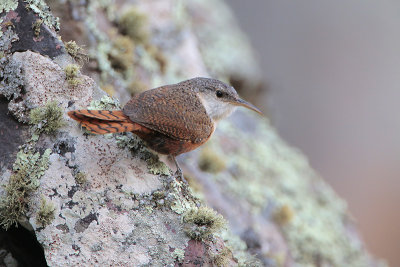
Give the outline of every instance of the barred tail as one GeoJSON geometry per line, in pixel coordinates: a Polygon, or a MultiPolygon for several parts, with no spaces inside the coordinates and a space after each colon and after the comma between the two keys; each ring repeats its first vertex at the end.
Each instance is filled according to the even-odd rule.
{"type": "Polygon", "coordinates": [[[107,110],[72,110],[74,111],[69,111],[68,114],[72,119],[79,120],[83,117],[93,118],[102,120],[113,121],[129,121],[129,118],[124,114],[122,110],[111,110],[113,111],[107,110]]]}
{"type": "Polygon", "coordinates": [[[71,118],[77,121],[89,131],[95,134],[102,134],[124,132],[134,131],[138,128],[137,124],[132,122],[121,110],[107,111],[109,110],[76,110],[72,111],[69,111],[68,114],[71,118]]]}

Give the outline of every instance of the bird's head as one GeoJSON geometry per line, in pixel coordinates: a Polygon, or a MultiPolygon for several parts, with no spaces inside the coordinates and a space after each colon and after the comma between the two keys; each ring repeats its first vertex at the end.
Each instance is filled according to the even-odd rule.
{"type": "Polygon", "coordinates": [[[202,78],[200,77],[189,80],[196,91],[198,96],[202,102],[206,110],[208,115],[214,120],[212,121],[217,121],[230,115],[234,111],[237,106],[242,106],[261,114],[263,113],[259,109],[250,103],[246,101],[241,98],[233,87],[222,82],[218,80],[209,78],[202,78]]]}

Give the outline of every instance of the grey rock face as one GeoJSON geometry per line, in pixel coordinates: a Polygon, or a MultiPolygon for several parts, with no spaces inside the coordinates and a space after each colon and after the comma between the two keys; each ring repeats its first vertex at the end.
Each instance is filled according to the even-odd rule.
{"type": "MultiPolygon", "coordinates": [[[[74,84],[67,81],[65,68],[76,63],[57,37],[57,21],[42,1],[35,2],[9,1],[0,5],[2,12],[0,43],[1,60],[0,105],[1,146],[0,184],[7,185],[0,188],[0,210],[12,203],[18,207],[10,209],[18,216],[8,217],[34,233],[43,250],[48,266],[61,266],[268,266],[378,266],[377,262],[366,251],[348,214],[347,207],[311,168],[304,156],[284,143],[265,119],[239,111],[228,121],[222,122],[210,142],[201,149],[181,157],[184,172],[190,186],[175,177],[167,166],[137,138],[131,134],[97,136],[88,134],[66,115],[67,110],[83,108],[116,109],[121,106],[117,100],[106,95],[99,87],[117,96],[123,104],[138,87],[150,88],[196,76],[207,76],[209,72],[221,79],[238,80],[255,88],[260,83],[250,46],[237,29],[227,30],[233,17],[222,1],[136,1],[134,5],[127,1],[88,1],[86,6],[73,1],[67,5],[62,1],[52,1],[54,11],[61,19],[63,38],[70,37],[85,45],[91,61],[74,74],[74,84]],[[61,109],[61,127],[47,134],[40,130],[48,127],[49,119],[43,116],[36,125],[29,124],[31,111],[42,108],[44,113],[61,109]],[[201,215],[197,207],[205,203],[219,211],[229,222],[227,229],[211,232],[206,229],[218,216],[209,211],[201,215]],[[121,30],[121,20],[128,11],[134,18],[129,26],[138,30],[134,40],[121,30]],[[207,233],[207,238],[198,238],[197,233],[207,233]]],[[[0,254],[4,262],[14,262],[9,255],[10,248],[0,254]]],[[[2,231],[0,238],[8,232],[2,231]]]]}

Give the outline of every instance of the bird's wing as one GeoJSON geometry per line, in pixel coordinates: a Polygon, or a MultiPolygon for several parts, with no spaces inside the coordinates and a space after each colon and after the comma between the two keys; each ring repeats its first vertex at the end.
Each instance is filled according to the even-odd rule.
{"type": "Polygon", "coordinates": [[[215,128],[205,109],[196,94],[190,90],[181,86],[169,85],[146,91],[133,98],[124,106],[123,111],[132,121],[151,129],[157,131],[177,140],[189,140],[195,143],[199,143],[209,138],[215,128]]]}

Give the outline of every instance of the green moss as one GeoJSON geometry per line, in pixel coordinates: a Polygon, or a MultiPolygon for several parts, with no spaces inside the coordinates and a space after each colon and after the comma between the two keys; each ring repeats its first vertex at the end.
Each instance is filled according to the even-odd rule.
{"type": "Polygon", "coordinates": [[[129,8],[126,12],[122,14],[120,19],[118,22],[118,26],[122,34],[126,35],[130,38],[136,43],[140,43],[144,44],[148,42],[149,36],[149,31],[147,27],[148,23],[146,15],[142,13],[136,8],[129,8]]]}
{"type": "Polygon", "coordinates": [[[32,28],[34,32],[34,34],[37,38],[40,34],[40,28],[43,22],[41,19],[37,19],[32,25],[32,28]]]}
{"type": "Polygon", "coordinates": [[[209,145],[203,149],[202,150],[199,159],[199,168],[204,171],[213,173],[217,173],[222,171],[226,168],[226,164],[224,160],[223,161],[222,156],[217,155],[216,152],[211,149],[209,145]]]}
{"type": "Polygon", "coordinates": [[[17,158],[13,168],[13,172],[10,177],[8,183],[5,187],[5,191],[6,195],[0,199],[0,224],[6,231],[9,227],[18,222],[26,212],[28,205],[28,198],[30,193],[36,189],[37,189],[40,183],[40,178],[48,168],[49,164],[49,157],[52,149],[46,149],[42,156],[38,153],[18,151],[17,158]]]}
{"type": "Polygon", "coordinates": [[[82,172],[78,172],[75,176],[75,180],[77,184],[82,185],[86,183],[87,181],[87,177],[86,173],[82,172]]]}
{"type": "Polygon", "coordinates": [[[132,68],[133,64],[134,54],[134,45],[131,39],[127,37],[123,36],[116,36],[118,37],[114,38],[112,47],[108,54],[109,61],[111,62],[111,66],[117,71],[122,72],[124,72],[131,68],[132,68]]]}
{"type": "Polygon", "coordinates": [[[70,79],[74,78],[78,76],[80,70],[80,66],[75,64],[70,64],[66,66],[64,70],[66,75],[66,79],[70,79]]]}
{"type": "Polygon", "coordinates": [[[64,44],[65,48],[69,55],[75,60],[80,63],[86,62],[89,59],[87,55],[85,54],[83,49],[77,45],[75,41],[70,41],[65,43],[64,44]]]}
{"type": "Polygon", "coordinates": [[[81,81],[78,77],[77,79],[80,70],[80,66],[75,64],[70,64],[66,66],[64,70],[66,76],[66,80],[67,80],[69,85],[73,87],[81,83],[81,81]]]}
{"type": "Polygon", "coordinates": [[[53,203],[49,202],[48,203],[44,197],[42,197],[40,206],[36,216],[36,223],[44,227],[48,225],[53,221],[55,217],[54,215],[55,207],[53,203]]]}
{"type": "Polygon", "coordinates": [[[216,267],[217,266],[229,266],[230,260],[231,260],[233,256],[232,257],[232,252],[226,247],[224,247],[222,251],[215,255],[214,254],[213,261],[216,267]]]}
{"type": "Polygon", "coordinates": [[[65,48],[68,53],[69,54],[73,57],[75,57],[78,53],[82,51],[82,48],[79,47],[76,43],[76,42],[71,40],[65,43],[64,44],[65,48]]]}
{"type": "Polygon", "coordinates": [[[185,231],[188,236],[193,239],[202,241],[207,240],[211,237],[211,235],[215,233],[220,230],[226,226],[226,221],[222,216],[212,209],[207,207],[202,207],[198,208],[194,208],[189,210],[185,213],[183,217],[183,221],[186,225],[185,226],[185,231]]]}
{"type": "Polygon", "coordinates": [[[31,110],[30,115],[30,124],[32,124],[36,133],[39,134],[43,132],[47,134],[51,134],[57,131],[61,127],[65,125],[65,121],[63,119],[63,110],[56,101],[50,101],[43,107],[39,107],[31,110]]]}

